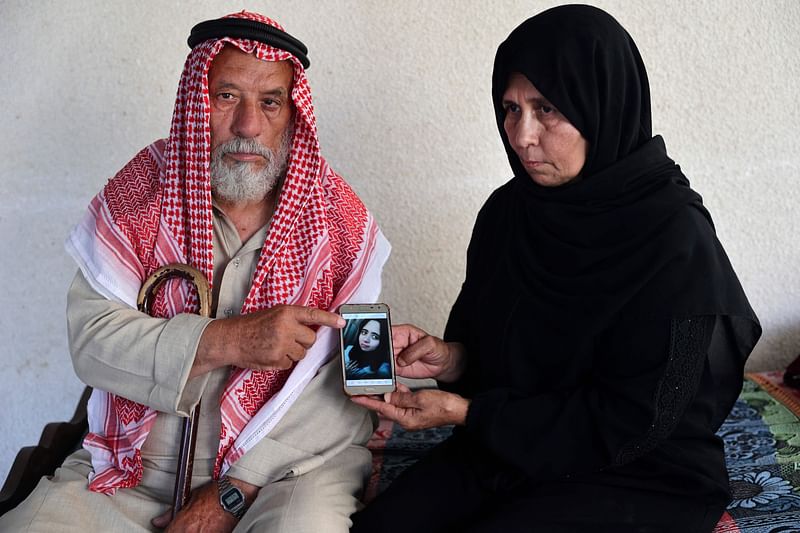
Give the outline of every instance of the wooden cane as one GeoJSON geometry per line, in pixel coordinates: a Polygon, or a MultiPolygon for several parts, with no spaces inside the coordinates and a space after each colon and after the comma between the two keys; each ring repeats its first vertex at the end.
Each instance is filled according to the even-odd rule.
{"type": "MultiPolygon", "coordinates": [[[[211,291],[206,278],[201,272],[190,266],[183,264],[173,263],[160,268],[153,273],[143,284],[138,294],[137,303],[138,310],[151,315],[151,307],[157,290],[167,280],[176,277],[182,278],[193,284],[197,290],[200,308],[199,315],[206,317],[210,317],[211,301],[211,291]]],[[[173,500],[172,518],[176,516],[179,510],[187,503],[190,496],[193,464],[200,408],[199,401],[184,422],[181,438],[173,500]]]]}

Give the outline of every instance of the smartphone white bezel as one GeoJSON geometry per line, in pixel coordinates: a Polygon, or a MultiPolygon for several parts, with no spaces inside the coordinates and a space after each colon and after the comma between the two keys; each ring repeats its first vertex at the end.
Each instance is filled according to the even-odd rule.
{"type": "Polygon", "coordinates": [[[394,358],[391,335],[391,325],[390,310],[388,305],[384,303],[375,303],[371,304],[344,304],[339,307],[338,312],[342,317],[347,314],[368,313],[385,313],[389,335],[388,342],[390,358],[390,367],[391,385],[371,385],[357,386],[347,385],[347,380],[344,357],[344,334],[345,328],[339,329],[340,364],[342,371],[342,384],[345,393],[351,396],[381,394],[395,391],[397,382],[396,378],[394,358]]]}

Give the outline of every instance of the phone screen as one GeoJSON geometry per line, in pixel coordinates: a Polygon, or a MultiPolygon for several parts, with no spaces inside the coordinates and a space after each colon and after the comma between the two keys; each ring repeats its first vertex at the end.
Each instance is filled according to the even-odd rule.
{"type": "Polygon", "coordinates": [[[347,321],[345,326],[341,331],[341,350],[345,392],[352,394],[372,394],[393,391],[395,385],[390,323],[388,308],[384,304],[344,305],[340,310],[340,314],[347,321]]]}

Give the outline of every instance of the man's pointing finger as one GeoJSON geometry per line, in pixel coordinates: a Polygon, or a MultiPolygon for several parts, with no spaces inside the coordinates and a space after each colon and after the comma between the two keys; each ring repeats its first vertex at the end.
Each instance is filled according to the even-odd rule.
{"type": "Polygon", "coordinates": [[[319,325],[339,329],[345,326],[346,322],[342,317],[334,313],[311,307],[306,307],[304,313],[301,313],[300,321],[307,325],[319,325]]]}

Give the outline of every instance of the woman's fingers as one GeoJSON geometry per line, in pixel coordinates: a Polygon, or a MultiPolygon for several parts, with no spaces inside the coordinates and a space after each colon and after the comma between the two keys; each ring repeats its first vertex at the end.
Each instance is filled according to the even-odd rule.
{"type": "Polygon", "coordinates": [[[436,337],[428,335],[408,347],[398,354],[397,361],[400,366],[409,366],[415,362],[420,361],[426,364],[436,366],[440,366],[447,360],[447,347],[445,343],[436,337]]]}
{"type": "Polygon", "coordinates": [[[350,401],[374,411],[389,419],[397,422],[401,422],[402,413],[400,413],[397,407],[390,403],[368,396],[353,396],[350,401]]]}
{"type": "Polygon", "coordinates": [[[416,430],[452,424],[465,425],[469,401],[462,397],[454,394],[441,391],[428,390],[412,391],[402,384],[398,384],[398,390],[394,392],[385,394],[384,402],[374,397],[361,396],[353,397],[352,401],[377,412],[386,418],[398,423],[407,430],[416,430]]]}
{"type": "Polygon", "coordinates": [[[425,331],[411,324],[392,325],[392,340],[394,355],[397,355],[409,346],[419,341],[419,340],[428,335],[425,331]]]}

